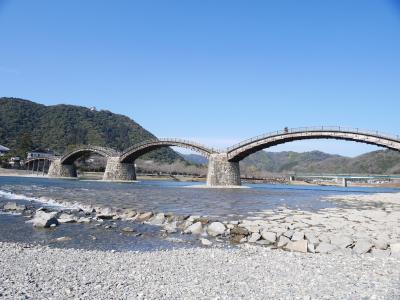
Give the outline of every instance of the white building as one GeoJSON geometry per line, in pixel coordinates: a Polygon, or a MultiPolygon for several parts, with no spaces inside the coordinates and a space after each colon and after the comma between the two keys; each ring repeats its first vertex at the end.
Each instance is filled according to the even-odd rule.
{"type": "Polygon", "coordinates": [[[30,152],[28,152],[27,157],[27,159],[40,158],[48,158],[54,156],[55,152],[48,149],[47,150],[37,149],[39,150],[34,150],[30,152]]]}
{"type": "Polygon", "coordinates": [[[0,145],[0,156],[2,156],[8,152],[10,151],[10,149],[4,146],[0,145]]]}
{"type": "Polygon", "coordinates": [[[19,167],[21,162],[21,158],[18,156],[14,157],[11,157],[9,163],[13,168],[18,167],[19,167]]]}

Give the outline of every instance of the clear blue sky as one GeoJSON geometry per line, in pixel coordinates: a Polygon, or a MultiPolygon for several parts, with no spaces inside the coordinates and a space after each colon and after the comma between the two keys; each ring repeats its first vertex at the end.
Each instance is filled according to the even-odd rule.
{"type": "MultiPolygon", "coordinates": [[[[0,96],[10,96],[28,99],[48,105],[63,103],[91,106],[127,115],[158,136],[170,136],[194,139],[218,147],[226,146],[255,135],[278,129],[311,125],[339,125],[379,130],[385,132],[400,134],[400,2],[396,0],[258,1],[172,1],[102,1],[0,0],[0,96]]],[[[274,149],[303,151],[313,149],[348,155],[355,155],[376,148],[349,142],[327,142],[309,141],[286,144],[274,149]]]]}

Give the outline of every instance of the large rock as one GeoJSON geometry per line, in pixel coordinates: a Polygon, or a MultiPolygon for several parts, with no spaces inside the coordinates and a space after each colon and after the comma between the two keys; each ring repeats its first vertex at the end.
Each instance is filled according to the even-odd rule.
{"type": "Polygon", "coordinates": [[[20,205],[15,202],[7,202],[3,207],[4,210],[19,211],[24,211],[26,208],[26,206],[22,204],[20,205]]]}
{"type": "Polygon", "coordinates": [[[317,247],[315,250],[315,252],[319,253],[328,254],[326,253],[331,253],[339,249],[338,248],[336,245],[333,245],[325,242],[321,242],[317,247]]]}
{"type": "Polygon", "coordinates": [[[259,233],[260,231],[260,226],[256,225],[244,225],[243,227],[249,231],[251,233],[259,233]]]}
{"type": "Polygon", "coordinates": [[[56,217],[57,213],[58,212],[46,212],[41,210],[37,210],[35,214],[33,219],[29,221],[28,222],[32,223],[34,227],[45,228],[47,228],[51,226],[57,226],[59,223],[56,217]]]}
{"type": "Polygon", "coordinates": [[[161,226],[165,221],[165,217],[164,213],[159,213],[157,214],[152,218],[147,222],[152,225],[161,226]]]}
{"type": "Polygon", "coordinates": [[[197,222],[193,224],[186,228],[184,232],[186,233],[197,234],[201,234],[203,231],[202,223],[201,222],[197,222]]]}
{"type": "MultiPolygon", "coordinates": [[[[230,241],[233,243],[242,243],[242,242],[247,240],[245,235],[241,235],[240,234],[236,235],[231,235],[230,237],[230,241]]],[[[259,242],[258,240],[257,243],[259,242]]]]}
{"type": "Polygon", "coordinates": [[[264,229],[264,230],[261,231],[261,235],[265,241],[266,240],[269,244],[272,244],[276,242],[276,234],[275,232],[271,232],[264,229]]]}
{"type": "Polygon", "coordinates": [[[168,233],[176,233],[177,231],[177,221],[173,221],[173,222],[165,224],[164,226],[164,230],[168,233]]]}
{"type": "Polygon", "coordinates": [[[96,216],[97,218],[102,219],[112,219],[116,214],[109,208],[97,208],[96,211],[97,211],[96,216]]]}
{"type": "Polygon", "coordinates": [[[248,242],[250,243],[254,243],[258,241],[261,237],[262,236],[258,233],[254,232],[254,234],[253,232],[249,238],[248,237],[248,242]]]}
{"type": "Polygon", "coordinates": [[[268,230],[274,232],[275,232],[277,236],[281,236],[282,234],[286,232],[286,228],[278,227],[273,227],[268,230]]]}
{"type": "Polygon", "coordinates": [[[390,255],[390,251],[389,250],[373,249],[371,251],[371,255],[378,258],[384,258],[389,256],[390,255]]]}
{"type": "Polygon", "coordinates": [[[381,250],[386,250],[388,247],[389,246],[388,241],[387,239],[382,237],[378,237],[378,239],[374,240],[373,243],[375,248],[381,250]]]}
{"type": "Polygon", "coordinates": [[[398,243],[391,243],[390,246],[391,251],[391,255],[396,257],[400,257],[400,242],[396,242],[398,243]]]}
{"type": "Polygon", "coordinates": [[[331,244],[335,245],[340,248],[343,249],[348,247],[352,245],[353,244],[353,240],[350,236],[340,235],[335,235],[330,238],[330,240],[331,244]]]}
{"type": "Polygon", "coordinates": [[[138,215],[137,214],[136,221],[140,222],[144,222],[150,219],[153,215],[153,213],[151,212],[146,212],[138,215]]]}
{"type": "Polygon", "coordinates": [[[369,240],[358,240],[353,248],[353,252],[357,254],[364,254],[370,251],[373,245],[369,240]]]}
{"type": "Polygon", "coordinates": [[[304,232],[300,231],[301,232],[297,231],[296,231],[291,238],[292,241],[299,241],[304,240],[304,232]]]}
{"type": "Polygon", "coordinates": [[[61,223],[73,223],[77,222],[78,218],[73,215],[68,214],[66,213],[62,213],[58,218],[58,222],[61,223]]]}
{"type": "Polygon", "coordinates": [[[225,232],[225,225],[219,222],[214,222],[210,224],[207,229],[207,233],[212,236],[216,236],[221,235],[225,232]]]}
{"type": "Polygon", "coordinates": [[[307,253],[307,248],[308,250],[307,243],[308,243],[307,240],[300,240],[296,241],[289,241],[287,245],[285,247],[286,250],[298,252],[307,253]]]}
{"type": "Polygon", "coordinates": [[[313,253],[315,253],[315,245],[309,242],[308,243],[307,247],[308,251],[308,252],[313,253]]]}
{"type": "Polygon", "coordinates": [[[285,232],[282,234],[286,237],[290,239],[290,237],[291,239],[294,233],[294,230],[289,230],[285,232]]]}
{"type": "Polygon", "coordinates": [[[305,234],[305,238],[309,243],[310,244],[316,245],[320,243],[320,240],[316,237],[314,233],[310,232],[306,232],[305,234]]]}
{"type": "Polygon", "coordinates": [[[192,223],[195,223],[197,219],[199,219],[202,217],[199,215],[192,215],[188,217],[187,220],[188,221],[192,223]]]}
{"type": "Polygon", "coordinates": [[[125,209],[123,214],[123,218],[129,219],[133,219],[137,214],[137,212],[135,210],[131,209],[125,209]]]}
{"type": "Polygon", "coordinates": [[[230,234],[233,235],[241,235],[245,236],[249,234],[249,231],[245,228],[241,227],[237,227],[238,226],[234,227],[234,228],[230,230],[230,234]]]}
{"type": "Polygon", "coordinates": [[[205,217],[202,216],[194,220],[194,222],[200,222],[203,224],[201,225],[205,225],[209,223],[209,219],[205,217]]]}
{"type": "Polygon", "coordinates": [[[277,247],[280,247],[281,248],[287,245],[290,241],[290,239],[288,237],[284,236],[280,236],[278,242],[277,247]]]}

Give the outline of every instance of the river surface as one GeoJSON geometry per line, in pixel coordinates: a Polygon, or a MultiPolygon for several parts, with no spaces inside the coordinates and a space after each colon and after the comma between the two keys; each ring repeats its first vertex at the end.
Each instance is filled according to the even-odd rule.
{"type": "MultiPolygon", "coordinates": [[[[248,188],[238,189],[216,189],[198,188],[192,187],[203,183],[187,183],[168,181],[144,181],[133,183],[115,183],[95,181],[48,179],[44,178],[12,177],[0,177],[0,208],[6,201],[12,201],[34,203],[37,207],[45,205],[52,205],[53,200],[67,201],[72,204],[79,203],[120,208],[130,208],[140,211],[170,212],[176,215],[200,215],[221,220],[226,219],[240,219],[254,215],[265,210],[283,207],[305,210],[317,210],[325,208],[338,206],[343,204],[325,200],[324,197],[333,195],[355,193],[398,192],[400,189],[304,186],[286,185],[248,184],[248,188]]],[[[194,244],[193,237],[179,237],[171,239],[161,239],[159,230],[152,226],[135,224],[143,234],[139,237],[133,237],[116,230],[105,230],[93,225],[65,224],[55,229],[34,229],[31,224],[26,223],[22,216],[0,213],[0,241],[14,241],[35,242],[61,245],[53,242],[55,238],[63,236],[73,236],[72,241],[62,242],[61,246],[92,249],[143,250],[163,249],[190,246],[194,244]]]]}

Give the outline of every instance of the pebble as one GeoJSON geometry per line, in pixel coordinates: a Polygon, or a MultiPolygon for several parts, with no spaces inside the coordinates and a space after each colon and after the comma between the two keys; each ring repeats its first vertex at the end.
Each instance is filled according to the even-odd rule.
{"type": "Polygon", "coordinates": [[[120,230],[127,233],[131,233],[135,231],[134,228],[130,227],[125,227],[120,230]]]}
{"type": "Polygon", "coordinates": [[[201,240],[202,245],[207,246],[211,246],[212,244],[212,242],[210,240],[203,238],[201,240]]]}

